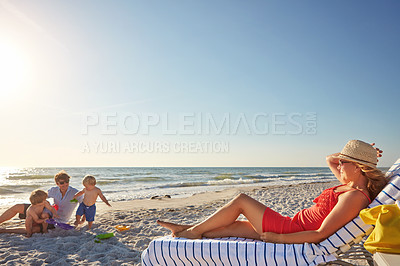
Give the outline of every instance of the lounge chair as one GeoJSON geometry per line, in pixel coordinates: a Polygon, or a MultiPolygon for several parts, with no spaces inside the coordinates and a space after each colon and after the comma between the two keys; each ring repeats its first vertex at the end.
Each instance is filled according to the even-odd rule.
{"type": "MultiPolygon", "coordinates": [[[[169,236],[156,239],[151,242],[148,247],[142,254],[142,265],[148,266],[153,265],[172,265],[176,266],[181,265],[240,265],[316,265],[325,263],[336,260],[339,254],[348,251],[352,245],[359,242],[373,230],[373,227],[364,223],[360,217],[356,217],[330,237],[323,241],[317,244],[282,244],[266,243],[258,240],[239,238],[224,238],[193,240],[182,238],[173,238],[169,236]]],[[[390,182],[378,195],[368,207],[373,207],[383,204],[393,204],[396,200],[400,200],[400,158],[387,172],[387,176],[390,177],[390,182]]]]}

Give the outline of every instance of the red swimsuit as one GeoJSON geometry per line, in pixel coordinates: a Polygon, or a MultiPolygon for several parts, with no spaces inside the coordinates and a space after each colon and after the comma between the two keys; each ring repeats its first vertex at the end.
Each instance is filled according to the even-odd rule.
{"type": "MultiPolygon", "coordinates": [[[[319,229],[323,221],[338,202],[338,196],[348,191],[335,192],[334,190],[339,187],[344,185],[339,185],[325,190],[312,202],[317,203],[309,208],[300,211],[292,218],[283,216],[280,214],[267,207],[263,216],[262,226],[264,232],[287,233],[292,233],[302,231],[316,230],[319,229]]],[[[361,192],[368,198],[369,202],[371,202],[370,198],[363,191],[359,190],[361,192]]]]}

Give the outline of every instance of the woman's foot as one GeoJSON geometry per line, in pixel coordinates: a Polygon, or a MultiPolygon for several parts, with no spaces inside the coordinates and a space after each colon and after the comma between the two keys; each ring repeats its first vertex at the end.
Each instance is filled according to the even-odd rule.
{"type": "Polygon", "coordinates": [[[183,225],[167,222],[162,221],[158,220],[157,219],[157,223],[161,226],[165,228],[166,228],[171,231],[172,235],[175,236],[177,232],[178,233],[185,230],[190,228],[191,227],[193,226],[189,225],[183,225]]]}

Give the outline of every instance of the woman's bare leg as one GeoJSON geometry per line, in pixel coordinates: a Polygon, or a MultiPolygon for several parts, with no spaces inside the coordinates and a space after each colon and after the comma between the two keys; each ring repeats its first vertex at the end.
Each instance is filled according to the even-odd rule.
{"type": "Polygon", "coordinates": [[[0,233],[9,233],[22,234],[26,234],[26,229],[24,228],[8,228],[4,229],[0,229],[0,233]]]}
{"type": "MultiPolygon", "coordinates": [[[[202,235],[207,238],[230,237],[239,237],[256,239],[260,239],[260,234],[256,232],[250,222],[246,221],[236,221],[230,225],[223,227],[217,228],[211,231],[206,232],[202,235]]],[[[189,229],[194,225],[184,225],[167,222],[157,220],[158,224],[170,230],[173,236],[177,233],[189,229]]]]}
{"type": "Polygon", "coordinates": [[[260,234],[256,232],[254,228],[250,222],[246,221],[235,221],[234,223],[230,225],[225,227],[221,227],[204,233],[203,236],[209,238],[230,237],[238,237],[256,239],[260,239],[260,234]]]}
{"type": "Polygon", "coordinates": [[[20,213],[23,214],[24,212],[25,204],[17,204],[13,206],[5,211],[0,217],[0,224],[3,223],[3,222],[11,219],[16,215],[20,213]]]}
{"type": "Polygon", "coordinates": [[[263,216],[266,206],[262,204],[256,200],[244,194],[240,194],[234,199],[226,205],[202,222],[189,228],[183,230],[179,232],[173,233],[178,237],[190,238],[192,239],[201,238],[204,233],[209,232],[222,227],[227,227],[235,223],[240,214],[244,215],[252,226],[254,231],[261,235],[262,231],[262,220],[263,216]]]}

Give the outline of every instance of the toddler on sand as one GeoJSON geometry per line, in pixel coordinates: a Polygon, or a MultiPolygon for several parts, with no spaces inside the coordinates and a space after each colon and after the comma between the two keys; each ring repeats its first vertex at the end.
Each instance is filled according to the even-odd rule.
{"type": "Polygon", "coordinates": [[[47,233],[47,228],[48,224],[44,221],[50,217],[49,213],[44,212],[44,208],[48,209],[52,213],[54,218],[58,218],[57,213],[55,208],[51,206],[47,199],[48,195],[45,191],[41,190],[36,190],[31,193],[30,198],[31,206],[27,209],[26,214],[26,219],[25,223],[26,231],[26,236],[31,238],[32,233],[36,233],[40,232],[47,233]]]}
{"type": "Polygon", "coordinates": [[[76,219],[75,223],[76,226],[85,222],[85,219],[88,223],[88,228],[90,229],[93,223],[96,211],[96,207],[95,203],[98,196],[109,206],[111,207],[108,201],[104,196],[99,188],[95,186],[96,184],[96,180],[94,176],[86,175],[83,180],[84,189],[76,194],[75,193],[74,199],[84,194],[84,197],[82,202],[79,206],[76,212],[76,219]]]}

